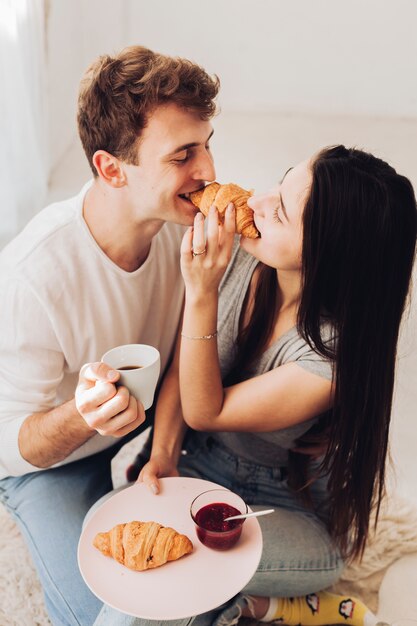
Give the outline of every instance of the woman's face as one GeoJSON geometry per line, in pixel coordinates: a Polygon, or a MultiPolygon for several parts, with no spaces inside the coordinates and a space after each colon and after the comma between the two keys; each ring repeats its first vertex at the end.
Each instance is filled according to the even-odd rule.
{"type": "Polygon", "coordinates": [[[302,221],[304,208],[311,186],[312,176],[310,159],[302,162],[287,172],[280,184],[268,193],[252,196],[248,201],[248,205],[254,212],[254,221],[262,237],[255,239],[241,238],[241,246],[247,251],[267,265],[283,271],[299,271],[301,267],[302,243],[302,221]]]}

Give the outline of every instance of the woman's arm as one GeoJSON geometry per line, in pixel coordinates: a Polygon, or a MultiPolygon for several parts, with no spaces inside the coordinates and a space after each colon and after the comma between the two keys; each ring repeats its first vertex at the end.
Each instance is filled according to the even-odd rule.
{"type": "Polygon", "coordinates": [[[179,348],[180,342],[178,336],[173,360],[164,378],[159,394],[155,413],[154,430],[151,455],[149,462],[144,465],[138,477],[138,482],[143,482],[155,493],[159,493],[160,485],[158,478],[169,476],[178,476],[177,466],[181,451],[183,439],[187,428],[182,416],[179,388],[178,366],[179,360],[179,348]]]}
{"type": "MultiPolygon", "coordinates": [[[[279,367],[266,373],[225,389],[222,402],[212,402],[210,395],[210,386],[204,391],[204,381],[194,382],[193,390],[183,394],[183,416],[188,425],[197,430],[222,431],[268,432],[285,428],[305,421],[328,410],[332,405],[332,385],[331,381],[305,370],[294,362],[279,367]]],[[[203,360],[200,354],[199,360],[203,360]]]]}
{"type": "Polygon", "coordinates": [[[219,228],[217,212],[214,208],[208,216],[206,254],[193,257],[192,250],[204,250],[203,218],[197,215],[193,230],[189,229],[183,239],[181,254],[181,265],[186,287],[186,296],[180,356],[180,386],[183,415],[187,424],[197,430],[266,432],[283,428],[305,421],[329,409],[332,403],[332,382],[305,370],[296,363],[289,363],[263,374],[223,390],[215,333],[217,325],[218,288],[231,254],[234,232],[234,216],[232,211],[227,210],[224,226],[219,228]]]}

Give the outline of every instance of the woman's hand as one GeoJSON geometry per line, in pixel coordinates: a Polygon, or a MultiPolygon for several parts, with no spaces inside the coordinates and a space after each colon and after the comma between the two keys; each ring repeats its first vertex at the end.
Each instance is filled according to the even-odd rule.
{"type": "Polygon", "coordinates": [[[188,229],[183,238],[181,248],[181,269],[188,295],[205,296],[211,292],[217,292],[222,277],[230,260],[235,231],[235,209],[231,202],[225,212],[224,224],[219,225],[218,212],[214,204],[210,209],[207,219],[207,238],[204,233],[204,217],[202,213],[198,213],[194,220],[194,226],[188,229]]]}
{"type": "Polygon", "coordinates": [[[159,454],[153,455],[147,463],[143,467],[138,477],[137,482],[144,482],[154,494],[158,494],[160,490],[160,484],[158,478],[166,477],[179,476],[179,473],[176,465],[171,456],[160,453],[159,454]]]}

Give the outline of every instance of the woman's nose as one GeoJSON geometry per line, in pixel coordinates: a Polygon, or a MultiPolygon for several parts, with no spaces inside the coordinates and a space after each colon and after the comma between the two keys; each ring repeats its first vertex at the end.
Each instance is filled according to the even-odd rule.
{"type": "Polygon", "coordinates": [[[265,196],[263,195],[254,195],[249,198],[247,202],[247,205],[253,210],[255,214],[259,215],[263,214],[264,210],[264,204],[265,196]]]}

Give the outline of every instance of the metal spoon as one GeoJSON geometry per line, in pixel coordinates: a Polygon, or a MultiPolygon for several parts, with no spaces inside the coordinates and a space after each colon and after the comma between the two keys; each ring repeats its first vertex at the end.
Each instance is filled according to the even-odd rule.
{"type": "Polygon", "coordinates": [[[245,519],[251,517],[256,517],[268,514],[274,512],[274,509],[267,509],[269,510],[264,510],[252,512],[249,513],[236,515],[225,518],[223,521],[228,521],[240,519],[245,519]]]}

